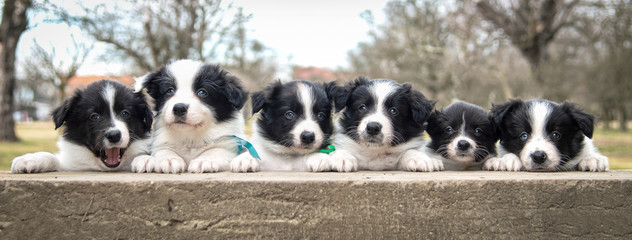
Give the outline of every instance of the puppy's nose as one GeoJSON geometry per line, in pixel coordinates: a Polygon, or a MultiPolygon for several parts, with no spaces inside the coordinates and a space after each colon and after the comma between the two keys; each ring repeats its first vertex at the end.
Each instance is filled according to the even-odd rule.
{"type": "Polygon", "coordinates": [[[118,130],[110,130],[112,131],[108,131],[105,133],[105,137],[109,140],[108,141],[112,143],[116,143],[120,141],[121,137],[121,132],[118,130]]]}
{"type": "Polygon", "coordinates": [[[380,123],[376,122],[369,122],[366,127],[366,130],[369,135],[376,135],[380,133],[381,131],[382,126],[380,123]]]}
{"type": "Polygon", "coordinates": [[[186,115],[188,108],[189,105],[188,104],[178,103],[179,104],[175,104],[173,108],[173,114],[180,117],[186,115]]]}
{"type": "Polygon", "coordinates": [[[541,151],[536,151],[531,154],[531,157],[534,162],[539,164],[544,163],[547,159],[547,154],[545,152],[541,151]]]}
{"type": "Polygon", "coordinates": [[[470,149],[471,145],[468,141],[464,140],[459,140],[457,144],[457,148],[462,151],[464,151],[470,149]]]}
{"type": "Polygon", "coordinates": [[[301,142],[304,144],[310,144],[314,142],[315,138],[315,134],[313,132],[303,131],[300,136],[301,142]]]}

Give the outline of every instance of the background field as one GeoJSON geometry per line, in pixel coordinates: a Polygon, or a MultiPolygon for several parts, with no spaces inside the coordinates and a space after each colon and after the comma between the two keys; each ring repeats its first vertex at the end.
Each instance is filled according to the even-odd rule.
{"type": "MultiPolygon", "coordinates": [[[[57,152],[57,147],[55,143],[59,132],[54,130],[54,124],[51,122],[33,122],[31,123],[18,123],[16,129],[21,142],[15,143],[0,143],[0,171],[6,171],[10,170],[11,160],[15,157],[26,153],[42,151],[57,152]]],[[[611,169],[632,169],[632,132],[623,133],[615,130],[597,130],[594,135],[594,142],[603,154],[609,157],[611,169]]],[[[247,132],[251,132],[248,127],[247,132]]]]}

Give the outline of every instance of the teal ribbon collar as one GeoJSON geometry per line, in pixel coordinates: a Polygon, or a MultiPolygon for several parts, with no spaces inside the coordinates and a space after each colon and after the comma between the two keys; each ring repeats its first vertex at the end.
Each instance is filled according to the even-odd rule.
{"type": "Polygon", "coordinates": [[[238,146],[237,147],[238,150],[237,151],[238,154],[241,154],[244,148],[254,157],[260,160],[261,160],[257,152],[252,144],[244,139],[241,138],[234,135],[229,135],[231,136],[226,136],[235,140],[238,146]]]}
{"type": "MultiPolygon", "coordinates": [[[[237,145],[237,151],[238,155],[241,154],[244,148],[254,157],[260,160],[262,160],[261,159],[256,150],[252,144],[246,140],[236,136],[237,135],[227,135],[229,136],[224,136],[230,138],[236,141],[237,145]]],[[[335,147],[332,145],[330,140],[329,140],[325,143],[329,144],[324,149],[320,149],[314,152],[315,153],[330,153],[335,151],[335,147]]]]}

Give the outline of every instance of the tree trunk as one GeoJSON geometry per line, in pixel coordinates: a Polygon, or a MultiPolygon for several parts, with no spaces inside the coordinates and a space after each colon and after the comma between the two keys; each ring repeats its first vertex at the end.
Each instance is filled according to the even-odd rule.
{"type": "Polygon", "coordinates": [[[17,45],[21,35],[25,30],[28,24],[28,20],[26,14],[27,9],[31,6],[31,0],[6,0],[3,7],[2,20],[0,24],[0,141],[18,141],[17,137],[15,133],[13,117],[14,106],[13,105],[14,90],[16,82],[15,69],[15,58],[17,45]]]}
{"type": "Polygon", "coordinates": [[[608,108],[604,108],[600,120],[603,124],[604,129],[609,130],[611,129],[610,124],[610,123],[612,120],[610,113],[610,109],[608,108]]]}
{"type": "Polygon", "coordinates": [[[627,130],[627,110],[623,103],[622,106],[618,108],[619,114],[619,130],[623,132],[626,132],[627,130]]]}

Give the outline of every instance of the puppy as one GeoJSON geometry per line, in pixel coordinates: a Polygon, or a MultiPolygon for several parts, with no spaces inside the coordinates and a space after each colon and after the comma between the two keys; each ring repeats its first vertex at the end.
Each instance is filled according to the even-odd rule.
{"type": "Polygon", "coordinates": [[[101,80],[87,86],[86,90],[76,90],[73,96],[67,100],[52,113],[56,129],[63,127],[63,132],[56,143],[60,151],[56,155],[46,152],[40,152],[24,155],[13,159],[11,169],[12,173],[31,173],[55,171],[130,171],[130,165],[135,157],[148,153],[148,139],[152,124],[152,113],[146,102],[143,94],[135,94],[132,90],[118,82],[107,80],[101,80]]]}
{"type": "Polygon", "coordinates": [[[431,142],[427,145],[425,149],[428,154],[434,158],[441,159],[444,164],[445,170],[481,170],[485,160],[496,155],[496,149],[495,145],[499,137],[490,115],[482,108],[478,106],[464,102],[457,102],[440,111],[434,111],[430,116],[428,120],[427,132],[431,138],[431,142]]]}
{"type": "Polygon", "coordinates": [[[499,157],[490,159],[484,163],[484,169],[490,170],[513,171],[525,170],[530,171],[567,171],[571,170],[592,171],[609,171],[608,158],[598,153],[591,140],[594,126],[594,116],[579,110],[574,104],[566,102],[559,104],[546,100],[532,100],[524,102],[520,100],[511,100],[506,103],[494,106],[492,110],[493,120],[496,125],[500,127],[500,136],[499,157]]]}
{"type": "Polygon", "coordinates": [[[263,91],[252,94],[253,113],[261,112],[256,124],[253,139],[253,144],[262,159],[261,170],[329,171],[329,155],[316,151],[327,147],[327,141],[333,132],[332,119],[332,107],[330,99],[325,90],[325,85],[318,84],[307,81],[294,81],[283,84],[279,81],[271,84],[263,91]]]}
{"type": "Polygon", "coordinates": [[[360,170],[393,170],[398,169],[410,171],[436,171],[444,169],[441,161],[429,157],[420,150],[425,144],[422,138],[424,124],[433,108],[434,103],[426,99],[420,92],[415,90],[408,84],[401,85],[392,80],[380,79],[371,80],[361,77],[343,87],[337,87],[332,90],[336,111],[340,111],[343,107],[342,115],[336,125],[336,132],[334,136],[334,144],[336,151],[332,153],[330,161],[333,170],[346,172],[360,170]]]}
{"type": "Polygon", "coordinates": [[[246,100],[247,95],[238,79],[216,65],[212,65],[192,60],[180,60],[171,63],[157,71],[148,74],[136,80],[136,91],[146,90],[154,101],[154,108],[156,115],[151,146],[151,156],[137,162],[132,167],[134,172],[143,172],[178,173],[186,171],[194,173],[225,171],[229,169],[239,172],[256,171],[260,168],[258,160],[246,152],[237,158],[240,149],[238,138],[243,136],[244,118],[240,111],[246,100]]]}

